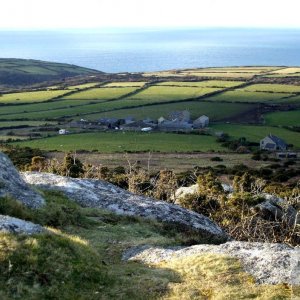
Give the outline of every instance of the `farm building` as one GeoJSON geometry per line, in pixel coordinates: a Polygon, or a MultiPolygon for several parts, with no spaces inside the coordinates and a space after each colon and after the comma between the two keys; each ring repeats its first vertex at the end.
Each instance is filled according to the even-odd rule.
{"type": "Polygon", "coordinates": [[[285,142],[285,141],[278,137],[271,134],[270,134],[260,141],[260,148],[261,150],[276,151],[278,150],[283,151],[287,150],[287,145],[285,142]]]}
{"type": "Polygon", "coordinates": [[[122,125],[121,130],[135,131],[139,131],[144,128],[152,128],[152,129],[156,127],[156,125],[152,124],[146,123],[143,121],[136,121],[131,123],[122,125]]]}
{"type": "Polygon", "coordinates": [[[208,117],[204,115],[201,116],[195,120],[194,119],[193,126],[195,128],[203,128],[208,126],[209,124],[209,117],[208,117]]]}
{"type": "Polygon", "coordinates": [[[164,122],[165,121],[167,120],[163,117],[159,117],[161,118],[158,118],[158,122],[159,124],[164,122]]]}
{"type": "Polygon", "coordinates": [[[169,120],[174,121],[176,120],[182,122],[189,122],[190,120],[190,112],[186,110],[182,111],[175,111],[170,113],[168,117],[169,120]]]}
{"type": "Polygon", "coordinates": [[[189,124],[191,123],[181,121],[181,122],[176,120],[174,121],[173,121],[166,120],[158,124],[158,128],[161,130],[166,131],[188,131],[192,130],[192,124],[189,124]]]}

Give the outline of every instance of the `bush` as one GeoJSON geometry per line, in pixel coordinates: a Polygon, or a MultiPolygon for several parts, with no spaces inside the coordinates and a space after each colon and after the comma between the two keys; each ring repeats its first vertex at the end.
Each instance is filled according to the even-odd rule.
{"type": "Polygon", "coordinates": [[[223,159],[217,156],[215,157],[213,157],[209,160],[213,161],[217,161],[218,162],[223,161],[223,159]]]}

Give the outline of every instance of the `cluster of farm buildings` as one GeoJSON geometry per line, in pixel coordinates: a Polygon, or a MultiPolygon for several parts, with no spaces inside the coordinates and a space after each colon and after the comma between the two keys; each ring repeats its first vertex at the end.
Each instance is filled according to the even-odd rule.
{"type": "MultiPolygon", "coordinates": [[[[117,118],[101,118],[96,121],[90,121],[82,119],[79,121],[74,121],[69,124],[69,127],[75,128],[88,129],[112,129],[117,130],[140,131],[150,131],[154,130],[159,131],[167,131],[171,132],[178,131],[191,131],[195,129],[199,129],[207,127],[209,124],[209,116],[203,115],[194,120],[191,121],[190,112],[186,110],[183,111],[178,111],[172,112],[166,117],[161,117],[156,120],[150,118],[146,118],[142,120],[137,120],[133,117],[117,118]]],[[[62,129],[59,133],[64,134],[67,132],[62,129]]]]}
{"type": "MultiPolygon", "coordinates": [[[[69,123],[68,126],[71,128],[78,128],[86,130],[93,129],[105,130],[106,129],[130,131],[142,131],[146,132],[151,131],[178,132],[182,131],[187,132],[208,127],[209,123],[209,116],[203,115],[194,120],[191,121],[190,112],[186,110],[182,111],[176,111],[169,114],[167,118],[161,117],[155,120],[148,118],[141,120],[137,120],[133,117],[129,116],[124,118],[101,118],[95,121],[91,121],[83,119],[69,123]]],[[[288,148],[288,144],[282,139],[274,135],[270,134],[260,141],[260,149],[272,152],[277,152],[277,155],[287,156],[288,155],[294,156],[294,153],[287,152],[288,148]]],[[[68,129],[62,129],[58,131],[61,135],[69,133],[68,129]]]]}

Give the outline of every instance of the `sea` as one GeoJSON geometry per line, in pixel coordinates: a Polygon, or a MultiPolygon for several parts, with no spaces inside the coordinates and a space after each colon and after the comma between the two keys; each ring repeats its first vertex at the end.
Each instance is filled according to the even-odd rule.
{"type": "Polygon", "coordinates": [[[177,69],[204,67],[261,65],[300,66],[300,29],[282,29],[274,28],[270,29],[248,28],[167,28],[115,29],[78,29],[49,31],[51,30],[10,30],[0,30],[0,58],[22,58],[35,59],[73,64],[107,72],[144,72],[177,69]]]}

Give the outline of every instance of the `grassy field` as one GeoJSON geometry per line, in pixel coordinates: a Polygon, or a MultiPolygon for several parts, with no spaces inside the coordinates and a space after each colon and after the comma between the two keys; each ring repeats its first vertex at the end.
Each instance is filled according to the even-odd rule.
{"type": "Polygon", "coordinates": [[[22,103],[41,102],[46,101],[53,98],[66,94],[68,91],[64,90],[58,90],[60,91],[53,90],[51,91],[44,91],[26,92],[20,93],[4,94],[0,95],[0,104],[15,104],[22,103]]]}
{"type": "Polygon", "coordinates": [[[125,95],[132,92],[136,90],[136,88],[132,87],[126,87],[122,88],[96,88],[90,89],[86,91],[82,91],[68,96],[64,97],[64,99],[85,100],[104,100],[115,99],[125,95]]]}
{"type": "Polygon", "coordinates": [[[54,109],[69,108],[88,104],[92,102],[102,102],[98,100],[89,100],[91,101],[85,100],[56,100],[52,102],[43,103],[29,104],[14,106],[6,106],[0,107],[0,120],[3,116],[3,118],[10,117],[5,115],[11,114],[14,115],[22,113],[27,113],[36,112],[41,112],[50,110],[54,109]]]}
{"type": "Polygon", "coordinates": [[[231,72],[206,72],[192,71],[190,72],[182,72],[182,75],[187,76],[207,77],[218,78],[238,78],[245,79],[250,78],[257,74],[256,72],[250,73],[252,72],[235,72],[237,73],[231,72]]]}
{"type": "Polygon", "coordinates": [[[300,149],[300,133],[287,130],[287,129],[277,127],[263,126],[241,125],[221,124],[223,125],[214,125],[210,126],[217,131],[222,131],[229,134],[231,136],[229,137],[238,138],[244,137],[248,140],[254,142],[258,142],[267,135],[271,133],[281,138],[290,144],[293,144],[296,148],[300,149]]]}
{"type": "Polygon", "coordinates": [[[258,92],[248,92],[238,89],[234,91],[228,91],[218,95],[209,97],[205,100],[221,102],[223,101],[226,102],[235,102],[256,103],[286,103],[295,102],[295,100],[283,99],[286,97],[292,96],[294,94],[280,93],[258,92]]]}
{"type": "Polygon", "coordinates": [[[91,88],[100,84],[102,83],[100,82],[90,82],[92,83],[87,83],[78,85],[68,86],[67,88],[71,90],[82,89],[91,88]]]}
{"type": "Polygon", "coordinates": [[[243,81],[239,81],[211,80],[206,80],[202,81],[195,81],[191,82],[177,81],[173,81],[161,82],[156,85],[163,86],[176,86],[195,87],[202,87],[215,88],[215,87],[219,88],[223,88],[234,87],[244,83],[243,81]]]}
{"type": "Polygon", "coordinates": [[[103,86],[106,87],[140,87],[144,86],[147,82],[143,81],[145,82],[112,82],[105,85],[103,86]]]}
{"type": "Polygon", "coordinates": [[[262,75],[280,68],[276,67],[262,67],[259,66],[255,67],[241,67],[209,68],[191,69],[179,70],[175,70],[156,72],[144,73],[143,75],[146,77],[152,76],[159,77],[180,77],[193,76],[202,77],[237,78],[243,78],[248,79],[256,75],[262,75]]]}
{"type": "Polygon", "coordinates": [[[179,87],[157,86],[151,86],[145,90],[129,97],[125,99],[136,100],[148,100],[160,102],[177,100],[193,98],[201,96],[205,94],[213,92],[219,90],[218,88],[209,88],[179,87]]]}
{"type": "Polygon", "coordinates": [[[225,118],[229,118],[237,116],[242,113],[244,113],[256,107],[252,104],[228,103],[215,103],[196,101],[185,101],[187,102],[164,104],[158,104],[151,106],[147,106],[128,109],[121,109],[109,112],[105,112],[97,114],[87,115],[86,118],[91,119],[97,119],[100,117],[117,117],[132,116],[136,118],[145,118],[149,117],[155,119],[163,116],[167,117],[169,113],[173,111],[184,110],[188,110],[191,114],[191,118],[196,118],[203,114],[209,116],[211,121],[219,121],[225,118]]]}
{"type": "Polygon", "coordinates": [[[47,124],[48,125],[54,125],[58,123],[54,122],[38,121],[4,121],[0,121],[0,129],[5,127],[18,126],[25,126],[23,125],[30,126],[43,126],[47,124]]]}
{"type": "Polygon", "coordinates": [[[205,151],[213,150],[218,151],[227,150],[218,144],[215,137],[209,136],[197,135],[162,133],[153,133],[116,132],[112,133],[94,133],[72,134],[65,136],[59,136],[36,140],[29,141],[18,143],[21,146],[28,146],[45,150],[73,151],[82,149],[89,150],[97,150],[104,153],[109,153],[133,151],[174,152],[182,152],[205,151]]]}
{"type": "Polygon", "coordinates": [[[278,112],[266,114],[264,117],[265,120],[267,125],[278,126],[293,126],[300,127],[300,110],[296,110],[294,111],[278,112]]]}
{"type": "Polygon", "coordinates": [[[300,93],[300,86],[284,84],[254,84],[238,90],[243,90],[249,92],[262,92],[281,93],[300,93]]]}

